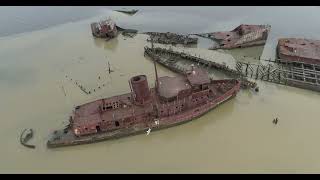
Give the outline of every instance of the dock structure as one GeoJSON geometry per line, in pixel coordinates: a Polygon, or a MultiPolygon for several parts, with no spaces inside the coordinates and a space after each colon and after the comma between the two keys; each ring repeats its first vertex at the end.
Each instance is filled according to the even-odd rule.
{"type": "Polygon", "coordinates": [[[236,68],[237,72],[242,74],[243,76],[258,80],[266,81],[274,83],[286,85],[316,91],[320,91],[320,65],[314,64],[308,64],[300,62],[287,61],[280,59],[273,61],[269,61],[268,64],[264,65],[238,61],[236,64],[236,68]]]}
{"type": "Polygon", "coordinates": [[[229,77],[239,79],[241,82],[242,88],[257,88],[257,84],[254,82],[247,79],[266,81],[274,83],[279,84],[301,88],[320,92],[320,65],[314,64],[310,64],[302,63],[299,61],[286,61],[282,59],[270,60],[264,60],[260,59],[260,61],[266,61],[266,64],[251,63],[242,61],[237,61],[235,67],[235,68],[228,67],[226,64],[222,64],[198,57],[187,54],[186,53],[158,47],[154,48],[145,47],[145,54],[152,58],[159,63],[171,70],[178,73],[186,73],[189,69],[182,66],[178,63],[181,59],[188,60],[192,62],[200,67],[208,70],[213,69],[223,73],[229,77]]]}
{"type": "Polygon", "coordinates": [[[183,67],[176,63],[181,59],[187,60],[193,62],[193,63],[198,65],[198,67],[208,70],[209,69],[214,69],[223,73],[231,78],[239,79],[241,82],[241,87],[244,88],[257,88],[257,84],[254,82],[247,80],[243,75],[243,74],[234,69],[231,68],[224,64],[222,64],[204,59],[199,57],[190,55],[182,52],[174,51],[172,49],[158,48],[160,47],[153,48],[145,47],[145,51],[144,54],[147,55],[159,63],[171,70],[178,73],[184,74],[189,70],[184,67],[183,67]]]}

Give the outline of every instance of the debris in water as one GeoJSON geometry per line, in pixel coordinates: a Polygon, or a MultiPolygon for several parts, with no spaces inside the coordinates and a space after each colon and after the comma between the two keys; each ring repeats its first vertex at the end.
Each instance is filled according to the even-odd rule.
{"type": "Polygon", "coordinates": [[[27,144],[27,140],[28,142],[33,136],[33,130],[31,129],[24,129],[21,134],[20,137],[20,142],[23,146],[34,149],[35,147],[36,146],[32,145],[27,144]]]}
{"type": "Polygon", "coordinates": [[[151,130],[151,129],[150,127],[147,131],[147,136],[150,134],[151,130]]]}
{"type": "Polygon", "coordinates": [[[64,94],[66,97],[66,94],[63,84],[61,87],[64,94]]]}
{"type": "Polygon", "coordinates": [[[275,124],[275,126],[278,122],[278,118],[276,118],[273,120],[273,124],[275,124]]]}

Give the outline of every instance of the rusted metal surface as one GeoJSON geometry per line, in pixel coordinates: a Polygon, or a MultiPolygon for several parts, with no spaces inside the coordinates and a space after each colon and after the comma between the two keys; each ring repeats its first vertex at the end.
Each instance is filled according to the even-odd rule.
{"type": "Polygon", "coordinates": [[[232,31],[214,32],[210,33],[196,34],[196,35],[207,38],[217,41],[217,45],[210,48],[211,49],[227,49],[240,48],[254,46],[260,45],[264,45],[266,42],[271,26],[269,25],[251,25],[241,24],[241,25],[237,27],[233,30],[232,31]]]}
{"type": "Polygon", "coordinates": [[[156,130],[173,126],[187,122],[204,114],[215,107],[233,97],[238,93],[240,86],[240,82],[235,79],[202,81],[200,78],[208,78],[206,73],[197,67],[186,72],[186,74],[178,78],[173,77],[173,81],[169,80],[171,78],[161,77],[155,79],[158,85],[154,88],[148,88],[147,76],[142,75],[133,77],[129,82],[131,92],[129,93],[102,99],[87,103],[76,107],[70,121],[70,126],[64,131],[60,130],[55,132],[47,143],[47,147],[56,147],[89,143],[132,135],[146,132],[149,129],[156,130]],[[191,84],[189,79],[195,80],[196,84],[191,84]]]}
{"type": "MultiPolygon", "coordinates": [[[[151,40],[152,38],[153,40],[153,42],[163,44],[173,44],[171,45],[180,44],[184,45],[193,44],[197,44],[198,42],[198,38],[194,38],[190,37],[187,35],[182,35],[174,33],[166,32],[168,33],[152,32],[146,32],[145,34],[149,35],[151,40]]],[[[146,41],[150,41],[149,39],[146,41]]]]}
{"type": "Polygon", "coordinates": [[[210,68],[214,69],[223,73],[231,78],[239,79],[241,83],[241,87],[245,89],[251,88],[253,89],[257,88],[257,84],[254,82],[248,80],[240,73],[237,70],[229,68],[228,66],[224,64],[220,64],[216,62],[211,61],[198,57],[179,52],[174,51],[170,49],[161,48],[157,47],[158,48],[153,48],[145,47],[145,51],[144,54],[150,57],[154,60],[173,71],[178,73],[185,74],[189,70],[182,67],[180,67],[176,62],[180,60],[178,59],[182,59],[194,62],[196,64],[198,64],[204,68],[210,68]]]}
{"type": "Polygon", "coordinates": [[[117,36],[118,32],[116,24],[112,19],[108,18],[108,19],[97,22],[91,23],[91,26],[92,34],[94,37],[105,38],[109,39],[113,38],[117,36]]]}
{"type": "Polygon", "coordinates": [[[299,38],[283,38],[278,40],[277,51],[278,57],[283,60],[288,61],[294,61],[299,63],[312,64],[316,64],[320,65],[320,40],[303,39],[299,38]]]}

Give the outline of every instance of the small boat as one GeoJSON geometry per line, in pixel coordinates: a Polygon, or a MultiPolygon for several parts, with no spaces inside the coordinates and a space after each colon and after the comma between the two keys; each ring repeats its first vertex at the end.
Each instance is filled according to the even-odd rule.
{"type": "Polygon", "coordinates": [[[33,137],[33,130],[31,129],[24,129],[21,134],[20,137],[20,142],[23,146],[34,149],[35,147],[34,145],[30,145],[26,143],[33,137]]]}
{"type": "Polygon", "coordinates": [[[140,10],[133,9],[131,10],[115,10],[115,11],[127,14],[132,15],[133,15],[139,11],[140,10]]]}

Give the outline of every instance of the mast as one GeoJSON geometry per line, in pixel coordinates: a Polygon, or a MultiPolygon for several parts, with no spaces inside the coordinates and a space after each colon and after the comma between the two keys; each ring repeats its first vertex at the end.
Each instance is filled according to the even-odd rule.
{"type": "MultiPolygon", "coordinates": [[[[156,78],[156,82],[155,87],[157,93],[158,91],[158,75],[157,70],[156,63],[154,59],[155,58],[152,58],[154,63],[155,73],[156,78]]],[[[151,44],[152,52],[154,49],[153,43],[153,39],[151,36],[151,44]]]]}

